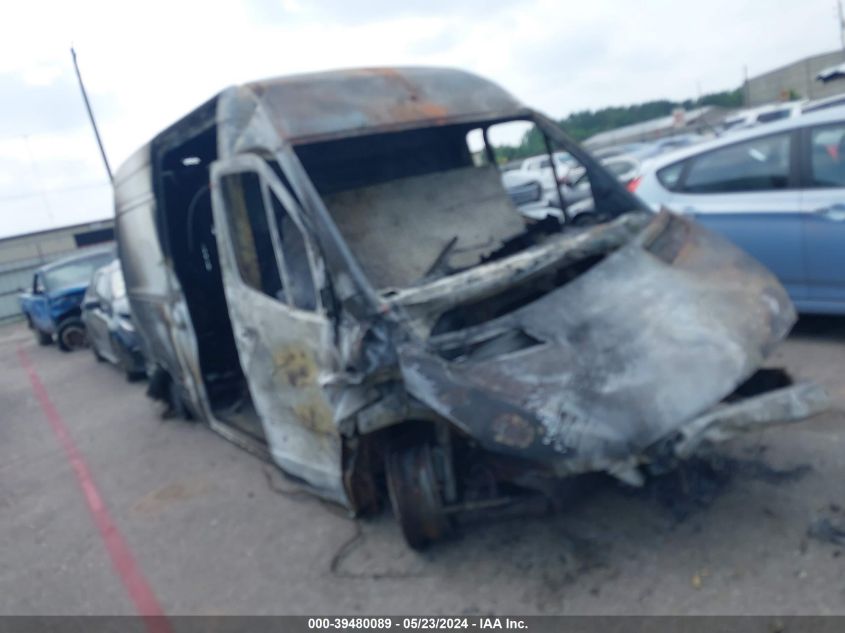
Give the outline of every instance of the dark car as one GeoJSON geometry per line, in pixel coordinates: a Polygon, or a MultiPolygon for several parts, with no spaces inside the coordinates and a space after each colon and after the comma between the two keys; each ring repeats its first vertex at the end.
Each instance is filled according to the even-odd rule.
{"type": "Polygon", "coordinates": [[[21,308],[39,343],[43,345],[51,344],[55,335],[61,351],[71,351],[86,346],[85,329],[80,318],[81,314],[81,303],[94,271],[110,261],[114,258],[114,247],[90,249],[82,253],[53,262],[42,267],[35,271],[31,288],[20,296],[21,308]]]}
{"type": "Polygon", "coordinates": [[[146,376],[144,358],[140,350],[138,339],[132,321],[122,272],[119,260],[115,260],[95,272],[82,304],[82,320],[86,329],[88,342],[97,361],[108,361],[121,368],[126,374],[128,380],[137,380],[146,376]]]}

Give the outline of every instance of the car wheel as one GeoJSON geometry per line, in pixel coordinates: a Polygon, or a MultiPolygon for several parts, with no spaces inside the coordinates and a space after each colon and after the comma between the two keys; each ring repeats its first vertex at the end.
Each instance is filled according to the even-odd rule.
{"type": "Polygon", "coordinates": [[[395,447],[388,453],[385,464],[388,492],[393,511],[406,541],[411,548],[419,550],[447,535],[451,527],[448,517],[443,511],[440,491],[433,462],[431,446],[426,442],[409,446],[395,447]]]}
{"type": "Polygon", "coordinates": [[[131,383],[143,381],[147,377],[146,372],[137,370],[126,370],[125,374],[127,382],[131,383]]]}
{"type": "Polygon", "coordinates": [[[146,373],[144,369],[139,369],[131,352],[126,349],[120,341],[118,337],[113,335],[111,338],[112,349],[115,350],[118,362],[118,367],[123,371],[128,382],[135,382],[146,378],[146,373]]]}
{"type": "Polygon", "coordinates": [[[121,353],[121,360],[120,364],[125,374],[127,382],[137,382],[146,378],[146,371],[142,369],[140,370],[132,364],[131,357],[127,358],[121,353]]]}
{"type": "Polygon", "coordinates": [[[84,325],[80,319],[76,318],[69,318],[62,322],[59,326],[57,333],[57,339],[59,347],[62,351],[69,352],[84,348],[87,344],[87,338],[84,325]]]}
{"type": "Polygon", "coordinates": [[[170,407],[170,416],[186,420],[192,419],[190,413],[184,403],[179,386],[171,378],[171,380],[168,386],[168,400],[170,407]]]}

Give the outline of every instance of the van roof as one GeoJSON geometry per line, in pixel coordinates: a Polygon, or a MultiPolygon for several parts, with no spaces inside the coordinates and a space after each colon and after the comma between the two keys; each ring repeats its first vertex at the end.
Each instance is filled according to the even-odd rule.
{"type": "Polygon", "coordinates": [[[421,67],[351,69],[296,75],[254,82],[245,85],[268,110],[280,136],[294,144],[348,136],[481,119],[504,118],[524,113],[528,110],[509,93],[494,83],[469,72],[453,69],[421,67]]]}
{"type": "Polygon", "coordinates": [[[338,70],[277,77],[229,87],[211,98],[161,132],[127,159],[115,174],[117,183],[147,162],[151,145],[169,138],[193,134],[225,118],[235,129],[226,136],[236,139],[241,128],[249,125],[249,114],[257,104],[268,113],[277,134],[282,141],[297,144],[361,135],[472,121],[503,119],[529,114],[530,110],[497,84],[471,73],[457,69],[426,67],[383,67],[338,70]]]}

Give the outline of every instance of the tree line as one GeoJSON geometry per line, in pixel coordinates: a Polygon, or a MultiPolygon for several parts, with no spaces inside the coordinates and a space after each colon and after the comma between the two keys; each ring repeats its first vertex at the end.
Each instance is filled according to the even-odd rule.
{"type": "MultiPolygon", "coordinates": [[[[579,142],[601,132],[670,115],[677,108],[688,110],[709,105],[730,108],[737,108],[743,106],[743,88],[733,90],[711,93],[696,99],[688,99],[683,101],[657,100],[626,106],[615,106],[575,112],[557,122],[568,135],[579,142]]],[[[545,150],[541,136],[535,128],[523,137],[520,145],[496,147],[497,156],[506,161],[513,160],[543,153],[545,150]]]]}

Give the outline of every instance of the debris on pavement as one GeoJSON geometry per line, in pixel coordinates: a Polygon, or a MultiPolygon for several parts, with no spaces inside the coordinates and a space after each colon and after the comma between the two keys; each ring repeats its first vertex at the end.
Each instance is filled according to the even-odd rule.
{"type": "Polygon", "coordinates": [[[813,521],[810,525],[807,531],[807,535],[811,538],[828,543],[841,546],[845,546],[845,525],[834,523],[829,517],[822,517],[813,521]]]}

